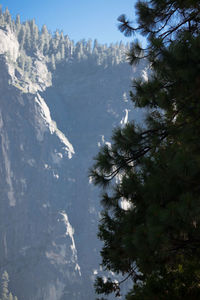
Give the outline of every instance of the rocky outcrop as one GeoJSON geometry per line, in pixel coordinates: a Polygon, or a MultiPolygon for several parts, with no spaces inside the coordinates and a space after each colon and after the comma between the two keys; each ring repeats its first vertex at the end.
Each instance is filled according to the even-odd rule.
{"type": "Polygon", "coordinates": [[[96,237],[100,208],[98,196],[98,192],[91,183],[88,177],[88,168],[92,165],[94,156],[97,152],[99,146],[109,141],[113,126],[127,123],[128,113],[140,119],[138,113],[134,111],[126,96],[129,89],[129,80],[134,74],[129,65],[123,61],[106,67],[91,60],[66,61],[57,65],[56,69],[52,70],[43,55],[38,51],[32,58],[31,77],[34,73],[34,81],[18,68],[16,62],[20,54],[19,45],[14,33],[5,28],[0,30],[0,153],[1,157],[0,168],[1,179],[0,184],[0,226],[1,230],[0,241],[0,271],[7,270],[9,274],[11,290],[18,296],[19,300],[83,300],[94,299],[93,281],[96,274],[102,271],[98,268],[100,260],[99,255],[100,243],[96,237]]]}

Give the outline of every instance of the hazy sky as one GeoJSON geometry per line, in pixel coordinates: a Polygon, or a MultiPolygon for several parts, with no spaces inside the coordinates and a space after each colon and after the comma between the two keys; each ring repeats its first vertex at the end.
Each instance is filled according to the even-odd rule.
{"type": "Polygon", "coordinates": [[[2,4],[3,10],[7,7],[14,18],[19,13],[22,21],[35,18],[37,24],[40,28],[44,23],[53,33],[56,29],[63,30],[64,34],[68,34],[71,39],[75,41],[82,39],[97,38],[100,43],[107,43],[116,42],[121,40],[125,41],[131,41],[131,38],[126,38],[117,30],[117,17],[124,12],[130,19],[134,19],[134,6],[135,0],[4,0],[0,0],[0,4],[2,4]]]}

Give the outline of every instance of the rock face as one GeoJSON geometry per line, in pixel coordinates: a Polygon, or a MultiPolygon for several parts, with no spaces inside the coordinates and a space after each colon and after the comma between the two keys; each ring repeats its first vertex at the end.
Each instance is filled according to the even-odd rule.
{"type": "MultiPolygon", "coordinates": [[[[130,77],[141,74],[143,67],[133,72],[129,65],[121,58],[104,49],[104,62],[98,62],[97,55],[89,49],[87,58],[81,58],[77,54],[69,59],[69,54],[53,65],[39,48],[32,52],[27,50],[25,63],[31,59],[29,70],[21,68],[21,59],[25,52],[25,48],[20,45],[19,30],[9,24],[4,25],[0,30],[0,170],[1,177],[0,185],[0,226],[1,230],[0,239],[0,268],[1,274],[5,269],[9,273],[11,291],[18,296],[19,300],[86,300],[95,298],[93,286],[95,275],[100,272],[99,265],[100,260],[99,255],[100,244],[96,236],[100,209],[98,192],[88,179],[88,169],[93,163],[93,158],[97,152],[98,147],[109,141],[113,126],[126,124],[129,113],[136,118],[140,118],[127,99],[126,94],[130,88],[130,77]],[[112,57],[115,63],[105,63],[106,59],[112,61],[112,57]]],[[[74,49],[74,53],[82,53],[79,44],[74,49]]]]}

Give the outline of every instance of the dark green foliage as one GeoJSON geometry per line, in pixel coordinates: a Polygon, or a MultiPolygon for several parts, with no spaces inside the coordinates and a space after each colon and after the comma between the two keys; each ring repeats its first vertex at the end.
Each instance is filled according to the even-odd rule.
{"type": "Polygon", "coordinates": [[[161,300],[174,299],[200,299],[200,188],[199,184],[200,172],[200,123],[199,119],[200,105],[200,60],[199,56],[200,46],[200,24],[199,20],[200,8],[199,1],[152,0],[144,2],[140,1],[136,4],[138,19],[138,28],[133,28],[123,15],[118,19],[121,23],[119,29],[127,35],[139,31],[148,37],[148,49],[142,49],[137,42],[133,45],[129,55],[132,64],[142,57],[142,52],[148,59],[152,69],[148,81],[133,81],[134,92],[130,93],[134,106],[147,109],[146,121],[142,128],[132,122],[121,128],[114,130],[111,147],[103,147],[96,158],[96,162],[91,172],[95,183],[103,187],[104,191],[102,198],[103,211],[98,236],[105,243],[101,252],[102,258],[102,264],[105,270],[124,275],[125,279],[118,283],[98,278],[96,282],[96,292],[107,294],[114,292],[116,296],[120,295],[120,287],[126,278],[133,278],[133,289],[127,294],[126,299],[130,300],[157,299],[161,300]]]}

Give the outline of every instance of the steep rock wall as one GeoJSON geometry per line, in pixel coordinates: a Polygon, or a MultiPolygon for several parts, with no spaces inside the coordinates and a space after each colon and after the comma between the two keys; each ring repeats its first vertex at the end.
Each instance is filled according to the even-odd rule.
{"type": "Polygon", "coordinates": [[[98,151],[98,147],[109,141],[113,126],[124,124],[128,118],[128,113],[139,120],[141,116],[133,108],[127,99],[131,76],[137,76],[142,73],[143,66],[134,71],[123,61],[107,66],[99,64],[94,60],[81,60],[67,61],[58,64],[56,69],[52,70],[41,53],[37,52],[32,57],[32,67],[31,74],[34,74],[34,81],[18,68],[16,62],[20,54],[18,41],[13,32],[6,28],[0,30],[0,71],[0,153],[1,157],[0,168],[1,180],[0,185],[0,226],[1,230],[0,243],[0,271],[7,270],[10,276],[11,291],[18,296],[19,300],[83,300],[94,299],[93,282],[96,274],[101,271],[99,267],[100,259],[99,255],[100,243],[96,237],[100,208],[98,196],[98,192],[90,182],[88,176],[88,169],[93,163],[92,159],[98,151]]]}

